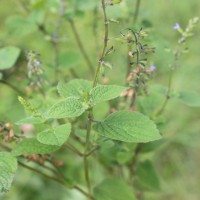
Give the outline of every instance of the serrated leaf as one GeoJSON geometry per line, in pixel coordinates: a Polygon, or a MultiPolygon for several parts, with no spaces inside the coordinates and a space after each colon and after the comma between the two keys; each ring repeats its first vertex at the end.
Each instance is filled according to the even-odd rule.
{"type": "Polygon", "coordinates": [[[45,116],[48,118],[57,118],[55,119],[64,118],[68,118],[77,117],[81,115],[87,108],[87,105],[82,102],[81,101],[81,100],[76,98],[70,97],[66,99],[59,102],[52,106],[46,114],[45,116]]]}
{"type": "Polygon", "coordinates": [[[0,49],[0,70],[8,69],[12,67],[13,67],[13,66],[16,62],[20,54],[20,49],[16,47],[11,46],[9,47],[5,47],[0,49]]]}
{"type": "Polygon", "coordinates": [[[44,131],[37,134],[37,140],[41,143],[49,145],[53,145],[60,146],[64,144],[68,138],[70,134],[71,130],[71,124],[69,123],[67,124],[66,124],[44,131]]]}
{"type": "Polygon", "coordinates": [[[140,188],[152,191],[156,191],[160,190],[160,185],[159,178],[155,170],[153,164],[148,160],[145,161],[140,163],[139,164],[136,171],[137,176],[136,183],[140,188]]]}
{"type": "Polygon", "coordinates": [[[140,113],[127,111],[118,111],[120,112],[115,112],[111,114],[102,122],[97,123],[94,127],[94,128],[100,135],[116,140],[118,140],[126,142],[132,142],[143,143],[160,139],[161,137],[156,126],[153,121],[152,121],[146,116],[140,113]]]}
{"type": "Polygon", "coordinates": [[[200,93],[199,93],[192,91],[181,91],[179,94],[178,98],[185,104],[192,107],[199,107],[200,105],[200,93]]]}
{"type": "Polygon", "coordinates": [[[31,18],[29,19],[27,19],[21,16],[12,16],[8,18],[6,22],[6,25],[12,35],[20,36],[24,36],[29,34],[37,30],[37,28],[38,28],[36,24],[31,18]]]}
{"type": "Polygon", "coordinates": [[[20,120],[15,123],[16,125],[29,124],[40,124],[44,122],[44,121],[41,120],[41,119],[31,116],[32,117],[28,117],[20,120]]]}
{"type": "Polygon", "coordinates": [[[103,101],[107,101],[115,98],[119,96],[126,88],[124,87],[113,85],[100,85],[96,87],[91,90],[90,93],[91,103],[94,105],[98,103],[103,101]]]}
{"type": "Polygon", "coordinates": [[[34,154],[48,154],[54,152],[60,148],[59,146],[52,145],[48,145],[40,143],[36,138],[31,138],[23,140],[16,145],[13,149],[12,151],[12,155],[17,156],[19,156],[23,154],[29,154],[27,155],[34,154]]]}
{"type": "Polygon", "coordinates": [[[0,184],[0,192],[7,192],[9,189],[13,180],[14,175],[17,169],[17,159],[10,154],[11,153],[5,152],[0,152],[0,184]]]}
{"type": "Polygon", "coordinates": [[[113,178],[111,179],[107,179],[105,180],[94,188],[94,196],[96,200],[136,200],[136,198],[133,193],[133,192],[129,186],[121,179],[117,178],[113,178]]]}
{"type": "Polygon", "coordinates": [[[58,86],[57,87],[58,93],[59,91],[60,96],[67,98],[68,97],[74,97],[83,98],[81,97],[85,94],[83,93],[89,93],[89,92],[92,88],[92,82],[90,81],[85,80],[81,79],[75,79],[67,83],[59,82],[58,86]]]}

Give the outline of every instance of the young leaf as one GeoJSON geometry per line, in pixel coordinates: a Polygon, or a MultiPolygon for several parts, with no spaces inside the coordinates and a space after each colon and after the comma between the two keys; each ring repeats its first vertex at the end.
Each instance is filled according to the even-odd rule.
{"type": "Polygon", "coordinates": [[[68,138],[70,134],[71,130],[71,124],[69,123],[48,130],[38,133],[37,138],[38,141],[43,144],[49,145],[53,145],[60,146],[64,144],[68,138]]]}
{"type": "Polygon", "coordinates": [[[90,81],[85,80],[81,79],[75,79],[67,83],[59,82],[58,86],[57,87],[58,93],[59,91],[60,96],[67,98],[68,97],[76,97],[80,98],[82,97],[84,93],[89,93],[89,92],[92,88],[92,82],[90,81]]]}
{"type": "Polygon", "coordinates": [[[12,151],[12,155],[17,156],[19,156],[23,154],[48,154],[53,152],[59,149],[61,147],[53,145],[48,145],[40,143],[37,139],[33,138],[29,138],[22,141],[17,144],[12,151]]]}
{"type": "Polygon", "coordinates": [[[153,121],[152,121],[146,116],[140,113],[127,111],[118,111],[120,112],[115,112],[109,115],[104,121],[97,123],[94,127],[95,130],[101,135],[109,138],[126,142],[132,142],[143,143],[160,139],[161,137],[156,126],[153,121]]]}
{"type": "Polygon", "coordinates": [[[20,54],[20,50],[19,48],[10,46],[11,47],[5,47],[0,49],[0,70],[8,69],[12,67],[13,67],[13,66],[17,60],[20,54]]]}
{"type": "Polygon", "coordinates": [[[143,189],[144,189],[152,191],[156,191],[160,190],[160,185],[159,178],[154,168],[154,167],[150,161],[146,160],[146,161],[139,163],[139,164],[136,171],[137,177],[136,184],[143,189]]]}
{"type": "Polygon", "coordinates": [[[0,184],[0,192],[7,192],[9,189],[13,180],[14,175],[17,169],[17,159],[10,154],[11,153],[5,152],[0,152],[0,184]]]}
{"type": "Polygon", "coordinates": [[[129,186],[121,179],[117,178],[113,178],[111,179],[107,179],[105,180],[94,188],[94,195],[96,200],[136,200],[136,198],[133,193],[133,192],[129,186]]]}
{"type": "Polygon", "coordinates": [[[190,91],[182,91],[179,93],[179,97],[178,98],[185,104],[192,107],[199,107],[200,105],[200,94],[196,92],[190,91]]]}
{"type": "Polygon", "coordinates": [[[115,98],[119,96],[126,88],[127,87],[123,87],[114,85],[100,85],[96,87],[91,90],[90,93],[91,103],[94,105],[98,103],[103,101],[107,101],[115,98]]]}
{"type": "Polygon", "coordinates": [[[59,102],[52,106],[46,114],[46,117],[49,118],[57,118],[55,119],[64,118],[68,118],[77,117],[81,115],[87,108],[87,105],[86,105],[78,99],[76,98],[71,97],[69,98],[68,98],[59,102]]]}

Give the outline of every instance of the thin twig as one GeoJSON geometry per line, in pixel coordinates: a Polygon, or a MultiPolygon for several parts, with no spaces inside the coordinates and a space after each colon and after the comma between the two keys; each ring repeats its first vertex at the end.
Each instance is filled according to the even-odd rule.
{"type": "Polygon", "coordinates": [[[92,74],[94,74],[94,70],[93,65],[87,53],[81,40],[78,32],[74,22],[71,18],[70,20],[68,20],[71,27],[72,31],[74,35],[79,48],[88,66],[88,67],[92,74]]]}
{"type": "Polygon", "coordinates": [[[139,12],[141,1],[142,0],[137,0],[136,3],[134,15],[133,22],[134,25],[136,23],[138,18],[139,12]]]}
{"type": "Polygon", "coordinates": [[[78,155],[82,157],[83,156],[85,155],[82,153],[72,145],[68,143],[63,146],[65,147],[73,152],[78,155]]]}
{"type": "Polygon", "coordinates": [[[26,94],[23,92],[15,86],[8,82],[4,80],[0,80],[0,84],[1,83],[9,87],[19,94],[23,96],[26,94]]]}
{"type": "Polygon", "coordinates": [[[136,147],[134,152],[134,156],[129,165],[130,172],[131,172],[130,179],[130,183],[131,185],[135,174],[135,172],[137,162],[140,152],[142,149],[143,144],[142,143],[138,143],[136,147]]]}
{"type": "MultiPolygon", "coordinates": [[[[18,160],[19,165],[20,165],[25,168],[38,174],[39,174],[44,177],[59,183],[64,186],[66,187],[67,185],[66,186],[66,181],[64,179],[62,180],[55,177],[53,177],[44,173],[39,170],[29,166],[19,161],[18,160]]],[[[77,190],[83,194],[87,197],[90,197],[91,200],[94,200],[94,198],[78,186],[76,185],[74,185],[73,188],[77,190]]]]}
{"type": "Polygon", "coordinates": [[[59,183],[66,186],[65,181],[52,176],[46,174],[42,172],[41,171],[41,170],[36,169],[25,164],[19,161],[18,160],[19,165],[20,165],[25,168],[41,175],[45,177],[46,178],[50,179],[59,183]]]}

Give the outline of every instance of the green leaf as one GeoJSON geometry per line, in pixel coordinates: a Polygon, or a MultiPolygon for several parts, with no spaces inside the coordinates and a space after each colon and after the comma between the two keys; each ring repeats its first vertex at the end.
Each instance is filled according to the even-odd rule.
{"type": "Polygon", "coordinates": [[[82,102],[78,99],[76,98],[70,97],[66,99],[59,102],[52,106],[46,114],[46,117],[49,118],[57,118],[55,119],[63,118],[67,118],[77,117],[79,116],[88,108],[87,105],[82,102]]]}
{"type": "Polygon", "coordinates": [[[14,175],[17,169],[17,159],[10,154],[11,153],[5,152],[0,152],[0,184],[0,192],[7,192],[9,189],[13,180],[14,175]]]}
{"type": "Polygon", "coordinates": [[[20,49],[16,47],[11,46],[9,47],[5,47],[0,49],[0,70],[8,69],[12,67],[13,67],[13,66],[16,62],[20,54],[20,49]]]}
{"type": "Polygon", "coordinates": [[[200,105],[200,93],[199,93],[192,91],[181,91],[179,94],[178,98],[185,104],[192,107],[199,107],[200,105]]]}
{"type": "Polygon", "coordinates": [[[33,138],[31,138],[23,140],[20,142],[13,148],[12,153],[15,156],[19,156],[23,154],[48,154],[54,152],[60,148],[59,146],[52,145],[48,145],[40,143],[37,139],[33,138]]]}
{"type": "Polygon", "coordinates": [[[107,179],[105,180],[94,188],[94,196],[96,200],[136,200],[136,198],[133,193],[133,192],[129,186],[121,179],[115,178],[111,179],[107,179]]]}
{"type": "Polygon", "coordinates": [[[116,160],[117,160],[119,164],[123,165],[127,162],[131,160],[130,159],[133,157],[133,153],[129,151],[121,151],[119,152],[118,152],[116,156],[116,160]]]}
{"type": "Polygon", "coordinates": [[[60,146],[64,144],[68,138],[70,134],[71,130],[71,124],[69,123],[57,127],[38,133],[37,138],[37,140],[41,143],[49,145],[55,145],[60,146]]]}
{"type": "Polygon", "coordinates": [[[155,170],[153,164],[148,160],[145,161],[140,163],[139,164],[136,171],[137,176],[136,183],[140,188],[152,191],[156,191],[160,190],[160,185],[159,178],[155,170]]]}
{"type": "Polygon", "coordinates": [[[37,30],[38,29],[36,23],[30,18],[31,19],[27,19],[21,16],[12,16],[8,18],[6,22],[6,25],[8,29],[11,34],[17,36],[21,36],[21,37],[29,34],[37,30]]]}
{"type": "Polygon", "coordinates": [[[32,22],[37,24],[40,25],[43,23],[44,23],[45,16],[45,12],[42,10],[43,11],[39,10],[32,10],[32,12],[30,18],[29,18],[32,22]]]}
{"type": "Polygon", "coordinates": [[[75,52],[62,52],[64,53],[60,53],[58,57],[58,59],[59,67],[66,68],[71,68],[75,67],[79,65],[81,61],[80,56],[81,55],[75,52]]]}
{"type": "Polygon", "coordinates": [[[140,96],[138,101],[137,102],[137,107],[140,111],[141,112],[149,116],[153,115],[153,114],[158,108],[158,107],[162,105],[164,100],[165,100],[164,96],[161,95],[157,93],[152,92],[152,93],[148,94],[150,95],[144,96],[140,96]]]}
{"type": "Polygon", "coordinates": [[[92,82],[90,81],[85,80],[81,79],[75,79],[67,83],[59,82],[57,89],[61,97],[62,96],[66,98],[69,97],[75,97],[82,98],[84,94],[89,93],[89,92],[92,88],[92,82]]]}
{"type": "Polygon", "coordinates": [[[28,117],[20,120],[15,123],[16,125],[29,124],[40,124],[45,122],[40,119],[32,116],[30,117],[28,117]]]}
{"type": "Polygon", "coordinates": [[[127,111],[118,111],[120,112],[115,112],[111,114],[102,122],[97,123],[94,127],[95,130],[101,135],[111,139],[118,140],[126,142],[134,142],[143,143],[160,139],[161,137],[153,121],[152,121],[146,116],[140,113],[127,111]]]}
{"type": "Polygon", "coordinates": [[[103,101],[107,101],[115,98],[119,96],[126,88],[127,87],[123,87],[114,85],[100,85],[96,87],[91,90],[90,93],[91,103],[94,105],[98,103],[103,101]]]}

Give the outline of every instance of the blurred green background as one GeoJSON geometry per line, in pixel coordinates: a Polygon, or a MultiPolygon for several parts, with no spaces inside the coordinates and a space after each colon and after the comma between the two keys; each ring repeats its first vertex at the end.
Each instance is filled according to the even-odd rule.
{"type": "MultiPolygon", "coordinates": [[[[150,153],[144,156],[152,158],[161,179],[161,191],[155,192],[145,192],[145,200],[163,200],[167,199],[174,200],[199,200],[200,196],[200,152],[200,108],[191,108],[182,104],[177,100],[171,100],[166,110],[165,114],[167,121],[162,133],[166,141],[160,148],[156,149],[154,153],[150,153]]],[[[22,0],[1,0],[0,13],[0,47],[9,46],[16,46],[24,50],[35,50],[41,54],[40,58],[46,79],[51,80],[55,79],[54,69],[53,65],[55,53],[48,36],[44,34],[32,25],[32,21],[44,22],[50,35],[54,33],[55,25],[58,20],[59,0],[41,0],[23,1],[31,11],[28,14],[21,5],[22,0]],[[21,16],[22,29],[13,25],[17,16],[21,16]]],[[[172,54],[165,51],[165,48],[175,48],[179,34],[171,28],[177,22],[181,24],[181,27],[185,28],[189,19],[199,16],[200,6],[200,2],[196,0],[161,0],[157,1],[153,0],[142,0],[137,23],[133,28],[145,27],[149,33],[149,43],[156,48],[156,52],[151,61],[158,67],[154,78],[149,84],[159,83],[166,86],[168,78],[169,65],[172,61],[172,54]]],[[[5,200],[49,200],[82,199],[78,192],[73,191],[69,191],[56,184],[42,178],[24,169],[20,168],[14,180],[14,183],[10,191],[4,195],[0,194],[0,199],[5,200]]],[[[74,19],[75,24],[84,46],[94,66],[97,66],[98,58],[96,52],[96,42],[93,32],[93,27],[96,22],[97,26],[97,36],[98,44],[102,49],[103,28],[102,17],[99,5],[96,20],[94,14],[95,6],[98,1],[92,0],[65,1],[69,3],[69,11],[78,5],[78,12],[74,19]]],[[[60,80],[70,80],[72,76],[73,70],[80,78],[92,79],[88,70],[87,65],[77,46],[70,24],[64,19],[58,34],[64,39],[58,44],[60,59],[58,76],[60,80]],[[68,65],[64,64],[69,61],[68,65]]],[[[182,56],[178,70],[176,71],[173,89],[176,91],[183,90],[188,90],[200,92],[200,71],[199,60],[200,50],[199,46],[200,36],[200,26],[198,25],[193,38],[188,40],[189,53],[182,56]]],[[[17,94],[6,85],[0,84],[0,120],[13,123],[24,116],[24,110],[17,100],[17,94]]],[[[126,24],[126,20],[132,17],[135,7],[135,0],[124,0],[121,4],[114,7],[110,7],[108,11],[108,17],[122,21],[118,24],[112,24],[110,27],[110,37],[114,37],[120,34],[120,31],[131,26],[126,24]]],[[[127,46],[122,44],[114,43],[117,52],[110,58],[113,64],[113,70],[107,70],[106,74],[109,78],[111,83],[123,83],[125,78],[127,46]]],[[[26,90],[27,80],[20,80],[20,72],[26,70],[26,63],[23,51],[21,56],[15,67],[15,74],[10,77],[9,81],[23,90],[26,90]]],[[[70,172],[75,174],[79,168],[77,167],[70,172]]],[[[77,160],[77,166],[82,162],[77,160]]]]}

